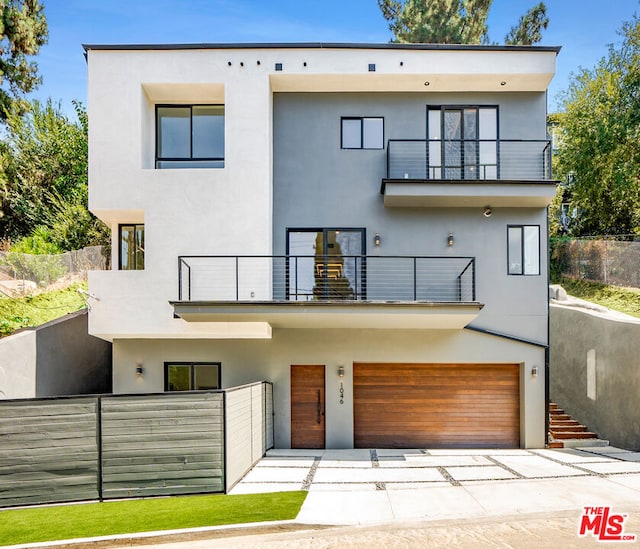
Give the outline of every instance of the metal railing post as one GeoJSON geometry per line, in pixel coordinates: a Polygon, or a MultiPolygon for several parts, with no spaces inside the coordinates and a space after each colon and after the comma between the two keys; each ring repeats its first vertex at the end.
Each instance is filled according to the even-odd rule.
{"type": "Polygon", "coordinates": [[[413,295],[414,301],[417,301],[417,258],[413,256],[413,295]]]}
{"type": "Polygon", "coordinates": [[[235,272],[236,292],[236,301],[239,301],[239,256],[235,256],[235,272]]]}

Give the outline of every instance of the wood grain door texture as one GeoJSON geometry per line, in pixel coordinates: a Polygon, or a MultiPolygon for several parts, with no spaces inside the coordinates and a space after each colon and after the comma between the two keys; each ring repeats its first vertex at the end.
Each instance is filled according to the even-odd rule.
{"type": "Polygon", "coordinates": [[[291,365],[291,448],[325,448],[325,365],[291,365]]]}

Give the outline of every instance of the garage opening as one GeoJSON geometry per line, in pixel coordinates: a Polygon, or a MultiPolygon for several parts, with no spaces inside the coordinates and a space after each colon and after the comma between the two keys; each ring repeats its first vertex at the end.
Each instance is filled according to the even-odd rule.
{"type": "Polygon", "coordinates": [[[520,444],[519,364],[447,364],[355,363],[353,384],[354,396],[354,448],[518,448],[520,444]]]}

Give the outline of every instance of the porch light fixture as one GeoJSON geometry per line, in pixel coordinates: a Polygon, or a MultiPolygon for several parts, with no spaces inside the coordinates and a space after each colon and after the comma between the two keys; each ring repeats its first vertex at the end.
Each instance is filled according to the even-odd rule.
{"type": "Polygon", "coordinates": [[[380,246],[381,242],[381,238],[379,233],[375,233],[374,240],[374,245],[376,246],[380,246]]]}
{"type": "Polygon", "coordinates": [[[486,206],[483,210],[483,215],[488,218],[492,216],[492,210],[490,206],[486,206]]]}
{"type": "Polygon", "coordinates": [[[453,233],[449,233],[448,235],[447,242],[448,246],[451,247],[454,245],[454,237],[453,233]]]}
{"type": "Polygon", "coordinates": [[[535,378],[538,376],[538,368],[537,366],[533,366],[531,370],[531,375],[534,379],[535,378]]]}
{"type": "Polygon", "coordinates": [[[144,370],[142,366],[142,364],[137,364],[135,371],[137,377],[142,377],[144,372],[144,370]]]}
{"type": "Polygon", "coordinates": [[[504,86],[508,83],[505,81],[501,81],[500,84],[502,86],[504,86]]]}
{"type": "Polygon", "coordinates": [[[339,366],[338,371],[338,375],[340,379],[340,383],[339,396],[340,397],[339,402],[341,405],[344,404],[344,386],[343,379],[345,374],[345,370],[343,366],[339,366]]]}

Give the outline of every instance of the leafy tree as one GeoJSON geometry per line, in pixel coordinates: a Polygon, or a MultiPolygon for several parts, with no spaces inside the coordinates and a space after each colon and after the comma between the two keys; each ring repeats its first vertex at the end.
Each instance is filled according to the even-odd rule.
{"type": "Polygon", "coordinates": [[[578,221],[572,230],[573,235],[622,234],[640,233],[640,20],[635,16],[632,21],[625,23],[620,31],[624,41],[618,46],[611,45],[607,54],[593,70],[582,69],[573,79],[564,95],[562,103],[564,112],[560,114],[561,142],[558,155],[558,173],[560,177],[573,174],[570,190],[572,206],[577,207],[580,213],[578,221]]]}
{"type": "MultiPolygon", "coordinates": [[[[402,43],[485,44],[489,42],[487,20],[489,10],[494,0],[378,0],[378,5],[394,36],[391,42],[402,43]]],[[[541,30],[547,28],[548,22],[545,4],[541,2],[529,11],[520,19],[519,24],[511,29],[505,40],[507,44],[532,44],[541,41],[541,30]]]]}
{"type": "Polygon", "coordinates": [[[1,0],[0,8],[0,120],[4,120],[12,110],[24,111],[27,104],[22,95],[35,89],[39,84],[41,80],[37,73],[37,66],[35,62],[29,60],[28,56],[36,55],[42,45],[46,44],[48,33],[47,26],[43,5],[37,0],[1,0]]]}
{"type": "Polygon", "coordinates": [[[38,227],[43,226],[50,228],[50,241],[65,250],[75,249],[94,244],[105,244],[108,240],[108,229],[87,211],[87,113],[82,103],[74,103],[78,120],[74,122],[68,119],[50,99],[45,105],[33,100],[27,113],[22,116],[15,108],[7,117],[7,134],[0,146],[0,158],[3,178],[0,182],[0,236],[14,240],[27,236],[31,236],[38,227]]]}
{"type": "Polygon", "coordinates": [[[532,8],[524,15],[520,19],[518,25],[511,28],[505,39],[505,43],[509,45],[531,45],[542,41],[542,31],[548,27],[549,19],[546,15],[546,8],[545,3],[541,2],[532,8]]]}

